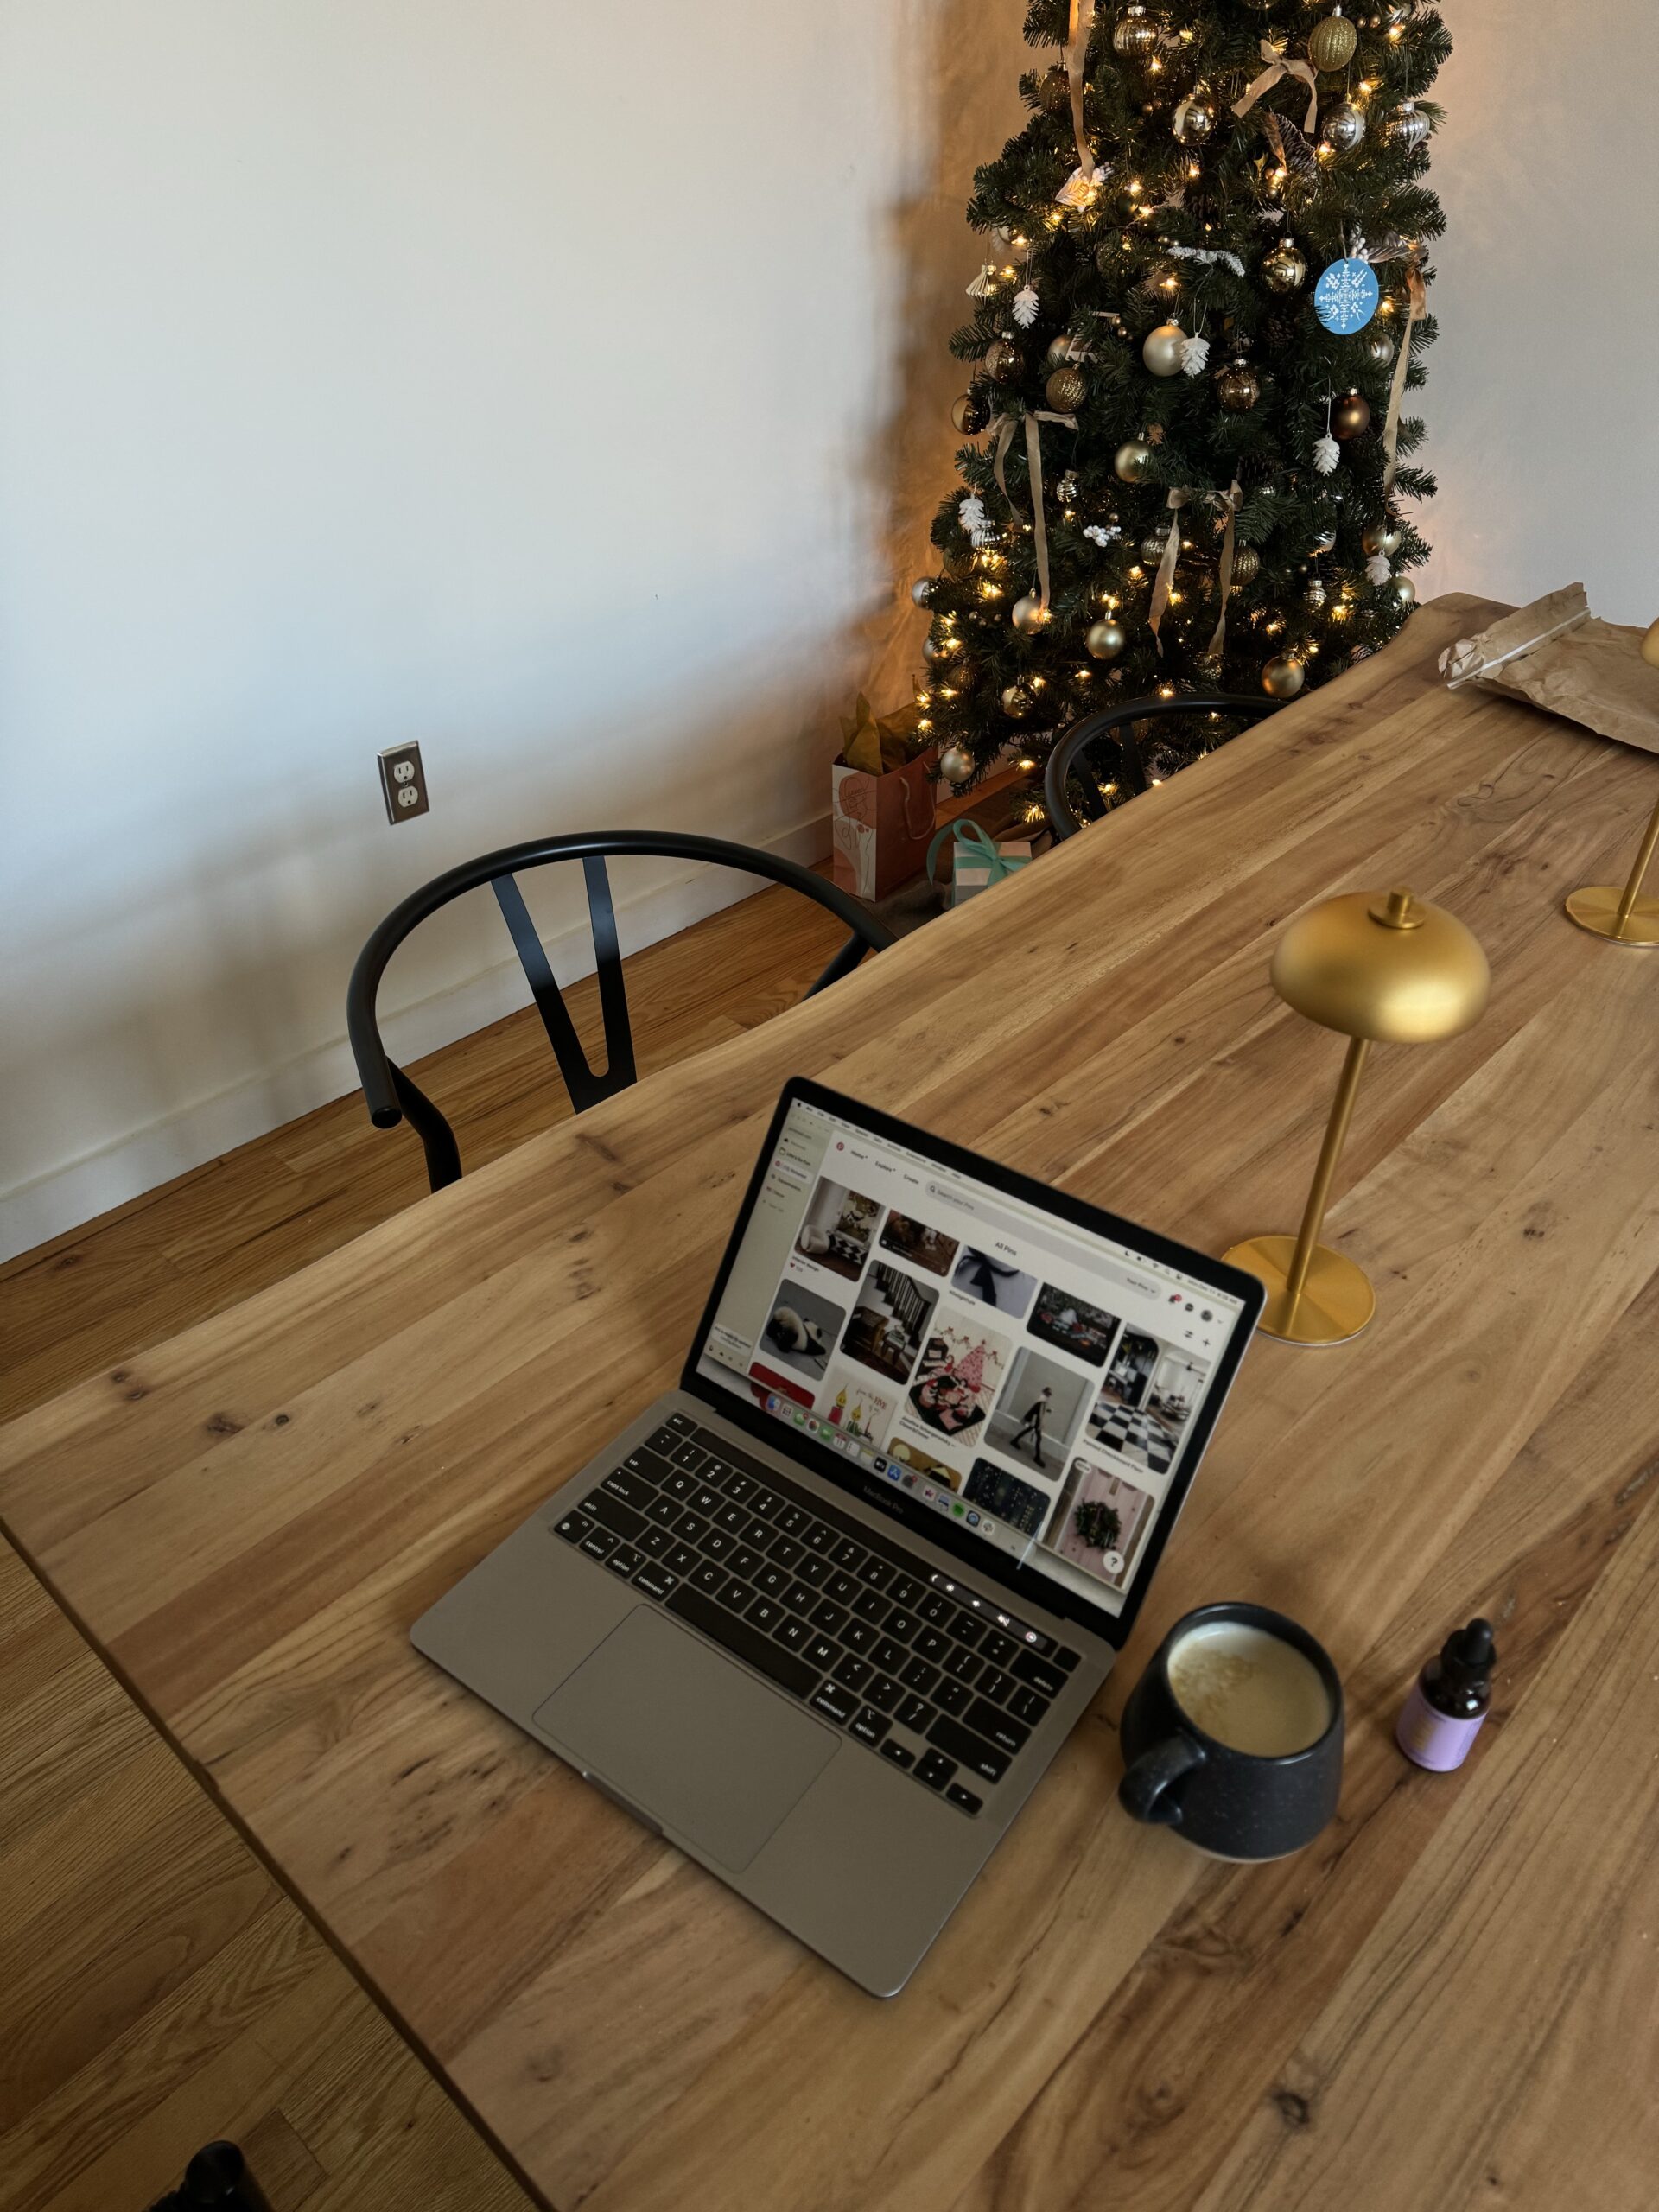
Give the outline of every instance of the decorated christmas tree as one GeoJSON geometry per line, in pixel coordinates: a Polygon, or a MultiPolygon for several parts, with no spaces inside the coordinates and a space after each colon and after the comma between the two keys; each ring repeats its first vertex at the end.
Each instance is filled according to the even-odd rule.
{"type": "MultiPolygon", "coordinates": [[[[1435,329],[1426,307],[1427,249],[1444,221],[1425,178],[1436,108],[1423,99],[1451,49],[1441,16],[1417,0],[1363,0],[1351,14],[1325,0],[1033,1],[1024,35],[1055,58],[1021,79],[1031,119],[977,177],[968,219],[985,240],[969,320],[952,340],[970,376],[955,410],[962,485],[942,505],[931,531],[944,568],[914,588],[931,617],[918,703],[950,785],[971,785],[1011,743],[1038,762],[1062,730],[1116,700],[1223,692],[1287,698],[1336,674],[1395,635],[1415,598],[1408,571],[1428,556],[1408,505],[1433,495],[1433,478],[1410,462],[1423,426],[1403,410],[1435,329]]],[[[1147,765],[1160,779],[1236,727],[1201,715],[1162,723],[1147,765]]],[[[1102,777],[1108,804],[1128,795],[1102,777]]]]}

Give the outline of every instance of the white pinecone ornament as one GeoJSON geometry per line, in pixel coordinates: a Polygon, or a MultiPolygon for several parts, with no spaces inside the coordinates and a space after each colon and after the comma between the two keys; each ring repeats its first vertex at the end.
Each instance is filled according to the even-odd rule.
{"type": "Polygon", "coordinates": [[[1022,328],[1028,328],[1036,321],[1039,310],[1039,295],[1028,283],[1016,295],[1013,302],[1012,310],[1014,320],[1022,328]]]}

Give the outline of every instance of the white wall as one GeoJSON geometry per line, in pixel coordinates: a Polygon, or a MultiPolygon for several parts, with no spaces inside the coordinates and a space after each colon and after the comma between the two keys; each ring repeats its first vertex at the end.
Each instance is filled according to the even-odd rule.
{"type": "MultiPolygon", "coordinates": [[[[760,0],[641,0],[624,12],[512,0],[4,0],[0,8],[0,1249],[19,1249],[351,1084],[342,995],[357,945],[401,893],[455,859],[532,832],[611,824],[691,828],[811,857],[827,849],[827,762],[861,665],[863,623],[886,602],[881,454],[904,296],[892,220],[925,183],[934,130],[924,60],[946,12],[935,0],[852,0],[784,10],[760,0]],[[375,783],[377,747],[419,737],[434,794],[430,817],[392,831],[375,783]]],[[[408,1052],[465,1032],[524,995],[488,899],[422,933],[387,979],[395,1046],[408,1052]]],[[[741,886],[677,873],[631,917],[635,939],[658,933],[741,886]]],[[[551,931],[575,914],[543,880],[535,899],[551,931]]]]}
{"type": "MultiPolygon", "coordinates": [[[[353,1084],[341,1009],[350,959],[372,923],[410,885],[466,854],[541,830],[621,823],[689,827],[809,855],[819,849],[835,712],[862,677],[883,702],[904,696],[921,628],[907,596],[956,442],[947,411],[962,375],[944,349],[976,258],[960,218],[974,168],[1017,123],[1024,0],[644,1],[621,13],[507,0],[0,0],[0,1251],[21,1249],[353,1084]],[[435,811],[395,833],[383,821],[372,753],[410,734],[423,743],[435,811]]],[[[1599,612],[1630,621],[1659,613],[1654,511],[1658,22],[1646,0],[1580,0],[1560,38],[1528,36],[1511,0],[1458,0],[1434,177],[1448,207],[1427,413],[1442,484],[1429,585],[1522,599],[1581,575],[1599,612]]],[[[409,1054],[472,1028],[523,996],[489,906],[429,926],[387,979],[394,1048],[409,1054]]],[[[636,940],[675,925],[733,888],[664,874],[629,918],[636,940]]],[[[572,918],[543,880],[537,910],[555,934],[572,918]]]]}

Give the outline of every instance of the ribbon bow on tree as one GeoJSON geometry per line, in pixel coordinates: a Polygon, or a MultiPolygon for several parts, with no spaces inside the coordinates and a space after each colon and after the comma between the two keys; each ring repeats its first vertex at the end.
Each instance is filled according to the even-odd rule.
{"type": "Polygon", "coordinates": [[[1152,592],[1148,620],[1160,658],[1163,652],[1160,626],[1169,599],[1180,548],[1180,512],[1191,503],[1223,506],[1226,518],[1219,572],[1221,606],[1217,623],[1205,657],[1219,658],[1225,643],[1227,601],[1231,588],[1235,556],[1236,518],[1242,498],[1241,484],[1236,479],[1226,493],[1190,486],[1171,488],[1167,502],[1171,518],[1168,535],[1152,592]]]}
{"type": "Polygon", "coordinates": [[[1319,113],[1318,81],[1316,73],[1307,61],[1287,57],[1264,38],[1261,42],[1260,53],[1267,66],[1233,105],[1233,113],[1241,118],[1268,92],[1288,75],[1305,81],[1309,88],[1309,101],[1304,129],[1310,138],[1317,130],[1319,113]]]}
{"type": "Polygon", "coordinates": [[[1069,0],[1068,28],[1064,58],[1070,94],[1071,118],[1079,164],[1055,196],[1060,205],[1080,208],[1090,204],[1099,180],[1109,172],[1096,162],[1086,136],[1084,117],[1084,65],[1095,24],[1096,0],[1069,0]]]}

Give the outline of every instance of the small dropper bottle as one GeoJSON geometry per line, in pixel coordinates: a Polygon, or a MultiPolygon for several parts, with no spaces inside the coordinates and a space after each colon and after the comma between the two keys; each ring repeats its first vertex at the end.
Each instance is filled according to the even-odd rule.
{"type": "Polygon", "coordinates": [[[1491,1679],[1497,1657],[1490,1622],[1478,1618],[1450,1636],[1439,1655],[1427,1662],[1402,1709],[1395,1731],[1399,1748],[1415,1764],[1431,1771],[1452,1771],[1462,1764],[1488,1713],[1491,1699],[1491,1679]]]}

